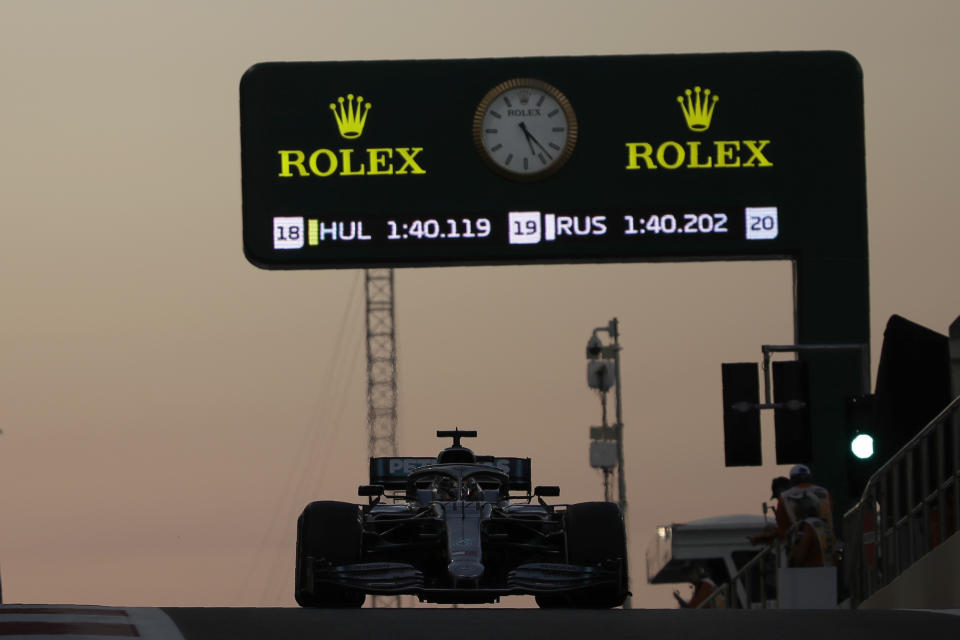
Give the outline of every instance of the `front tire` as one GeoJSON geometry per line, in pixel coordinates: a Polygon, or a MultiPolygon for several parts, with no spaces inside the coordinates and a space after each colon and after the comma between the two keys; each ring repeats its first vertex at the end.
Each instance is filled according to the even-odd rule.
{"type": "Polygon", "coordinates": [[[566,596],[569,608],[612,608],[622,605],[628,593],[626,534],[622,514],[617,504],[606,502],[589,502],[569,505],[564,515],[567,555],[570,564],[596,566],[602,563],[609,567],[609,560],[619,561],[620,581],[616,584],[571,593],[566,596]]]}
{"type": "Polygon", "coordinates": [[[348,503],[332,501],[318,501],[308,504],[298,519],[297,528],[295,581],[295,600],[302,607],[327,608],[360,608],[365,600],[365,594],[361,591],[334,585],[308,585],[307,572],[308,558],[323,559],[334,564],[340,564],[359,561],[361,556],[361,543],[362,531],[358,506],[348,503]]]}
{"type": "Polygon", "coordinates": [[[536,595],[535,600],[539,608],[544,609],[566,608],[571,606],[569,602],[566,594],[557,594],[555,595],[536,595]]]}

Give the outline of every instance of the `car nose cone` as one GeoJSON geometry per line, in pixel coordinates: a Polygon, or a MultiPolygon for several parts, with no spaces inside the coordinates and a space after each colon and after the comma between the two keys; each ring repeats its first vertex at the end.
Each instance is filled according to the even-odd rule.
{"type": "Polygon", "coordinates": [[[448,572],[453,582],[457,586],[462,586],[466,584],[475,584],[482,576],[484,572],[484,565],[472,557],[460,557],[454,559],[448,566],[448,572]]]}

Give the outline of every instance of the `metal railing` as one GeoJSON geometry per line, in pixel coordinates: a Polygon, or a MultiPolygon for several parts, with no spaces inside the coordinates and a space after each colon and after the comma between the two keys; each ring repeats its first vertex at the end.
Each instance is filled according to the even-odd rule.
{"type": "Polygon", "coordinates": [[[843,524],[846,544],[844,560],[852,607],[856,607],[882,587],[888,584],[924,555],[960,529],[960,491],[956,488],[960,477],[960,397],[957,397],[937,416],[870,477],[859,502],[844,515],[843,524]]]}
{"type": "Polygon", "coordinates": [[[777,591],[778,577],[779,571],[786,565],[786,544],[803,522],[790,526],[783,539],[776,539],[773,544],[760,552],[743,566],[728,582],[720,586],[696,608],[705,608],[751,609],[756,608],[779,608],[779,595],[777,591]]]}

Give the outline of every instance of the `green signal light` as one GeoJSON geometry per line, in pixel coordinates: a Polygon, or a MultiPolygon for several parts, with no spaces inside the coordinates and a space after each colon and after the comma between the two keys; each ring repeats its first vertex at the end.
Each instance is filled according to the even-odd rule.
{"type": "Polygon", "coordinates": [[[871,435],[861,433],[852,439],[850,447],[853,454],[860,459],[867,459],[873,456],[875,452],[874,447],[874,439],[871,435]]]}

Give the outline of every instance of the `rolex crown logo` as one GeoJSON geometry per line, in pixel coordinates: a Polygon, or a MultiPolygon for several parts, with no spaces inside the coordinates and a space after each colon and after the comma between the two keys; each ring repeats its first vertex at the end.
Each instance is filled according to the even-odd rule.
{"type": "Polygon", "coordinates": [[[706,131],[710,125],[715,105],[718,100],[718,96],[711,93],[710,89],[704,89],[701,98],[701,87],[697,86],[692,90],[685,89],[685,96],[678,96],[677,100],[680,105],[689,129],[696,132],[706,131]]]}
{"type": "Polygon", "coordinates": [[[364,103],[364,99],[361,95],[356,97],[356,106],[354,102],[354,97],[352,93],[347,95],[346,101],[342,96],[338,98],[338,104],[330,103],[329,106],[334,115],[341,137],[348,139],[356,139],[362,134],[368,112],[372,105],[368,102],[364,103]]]}

